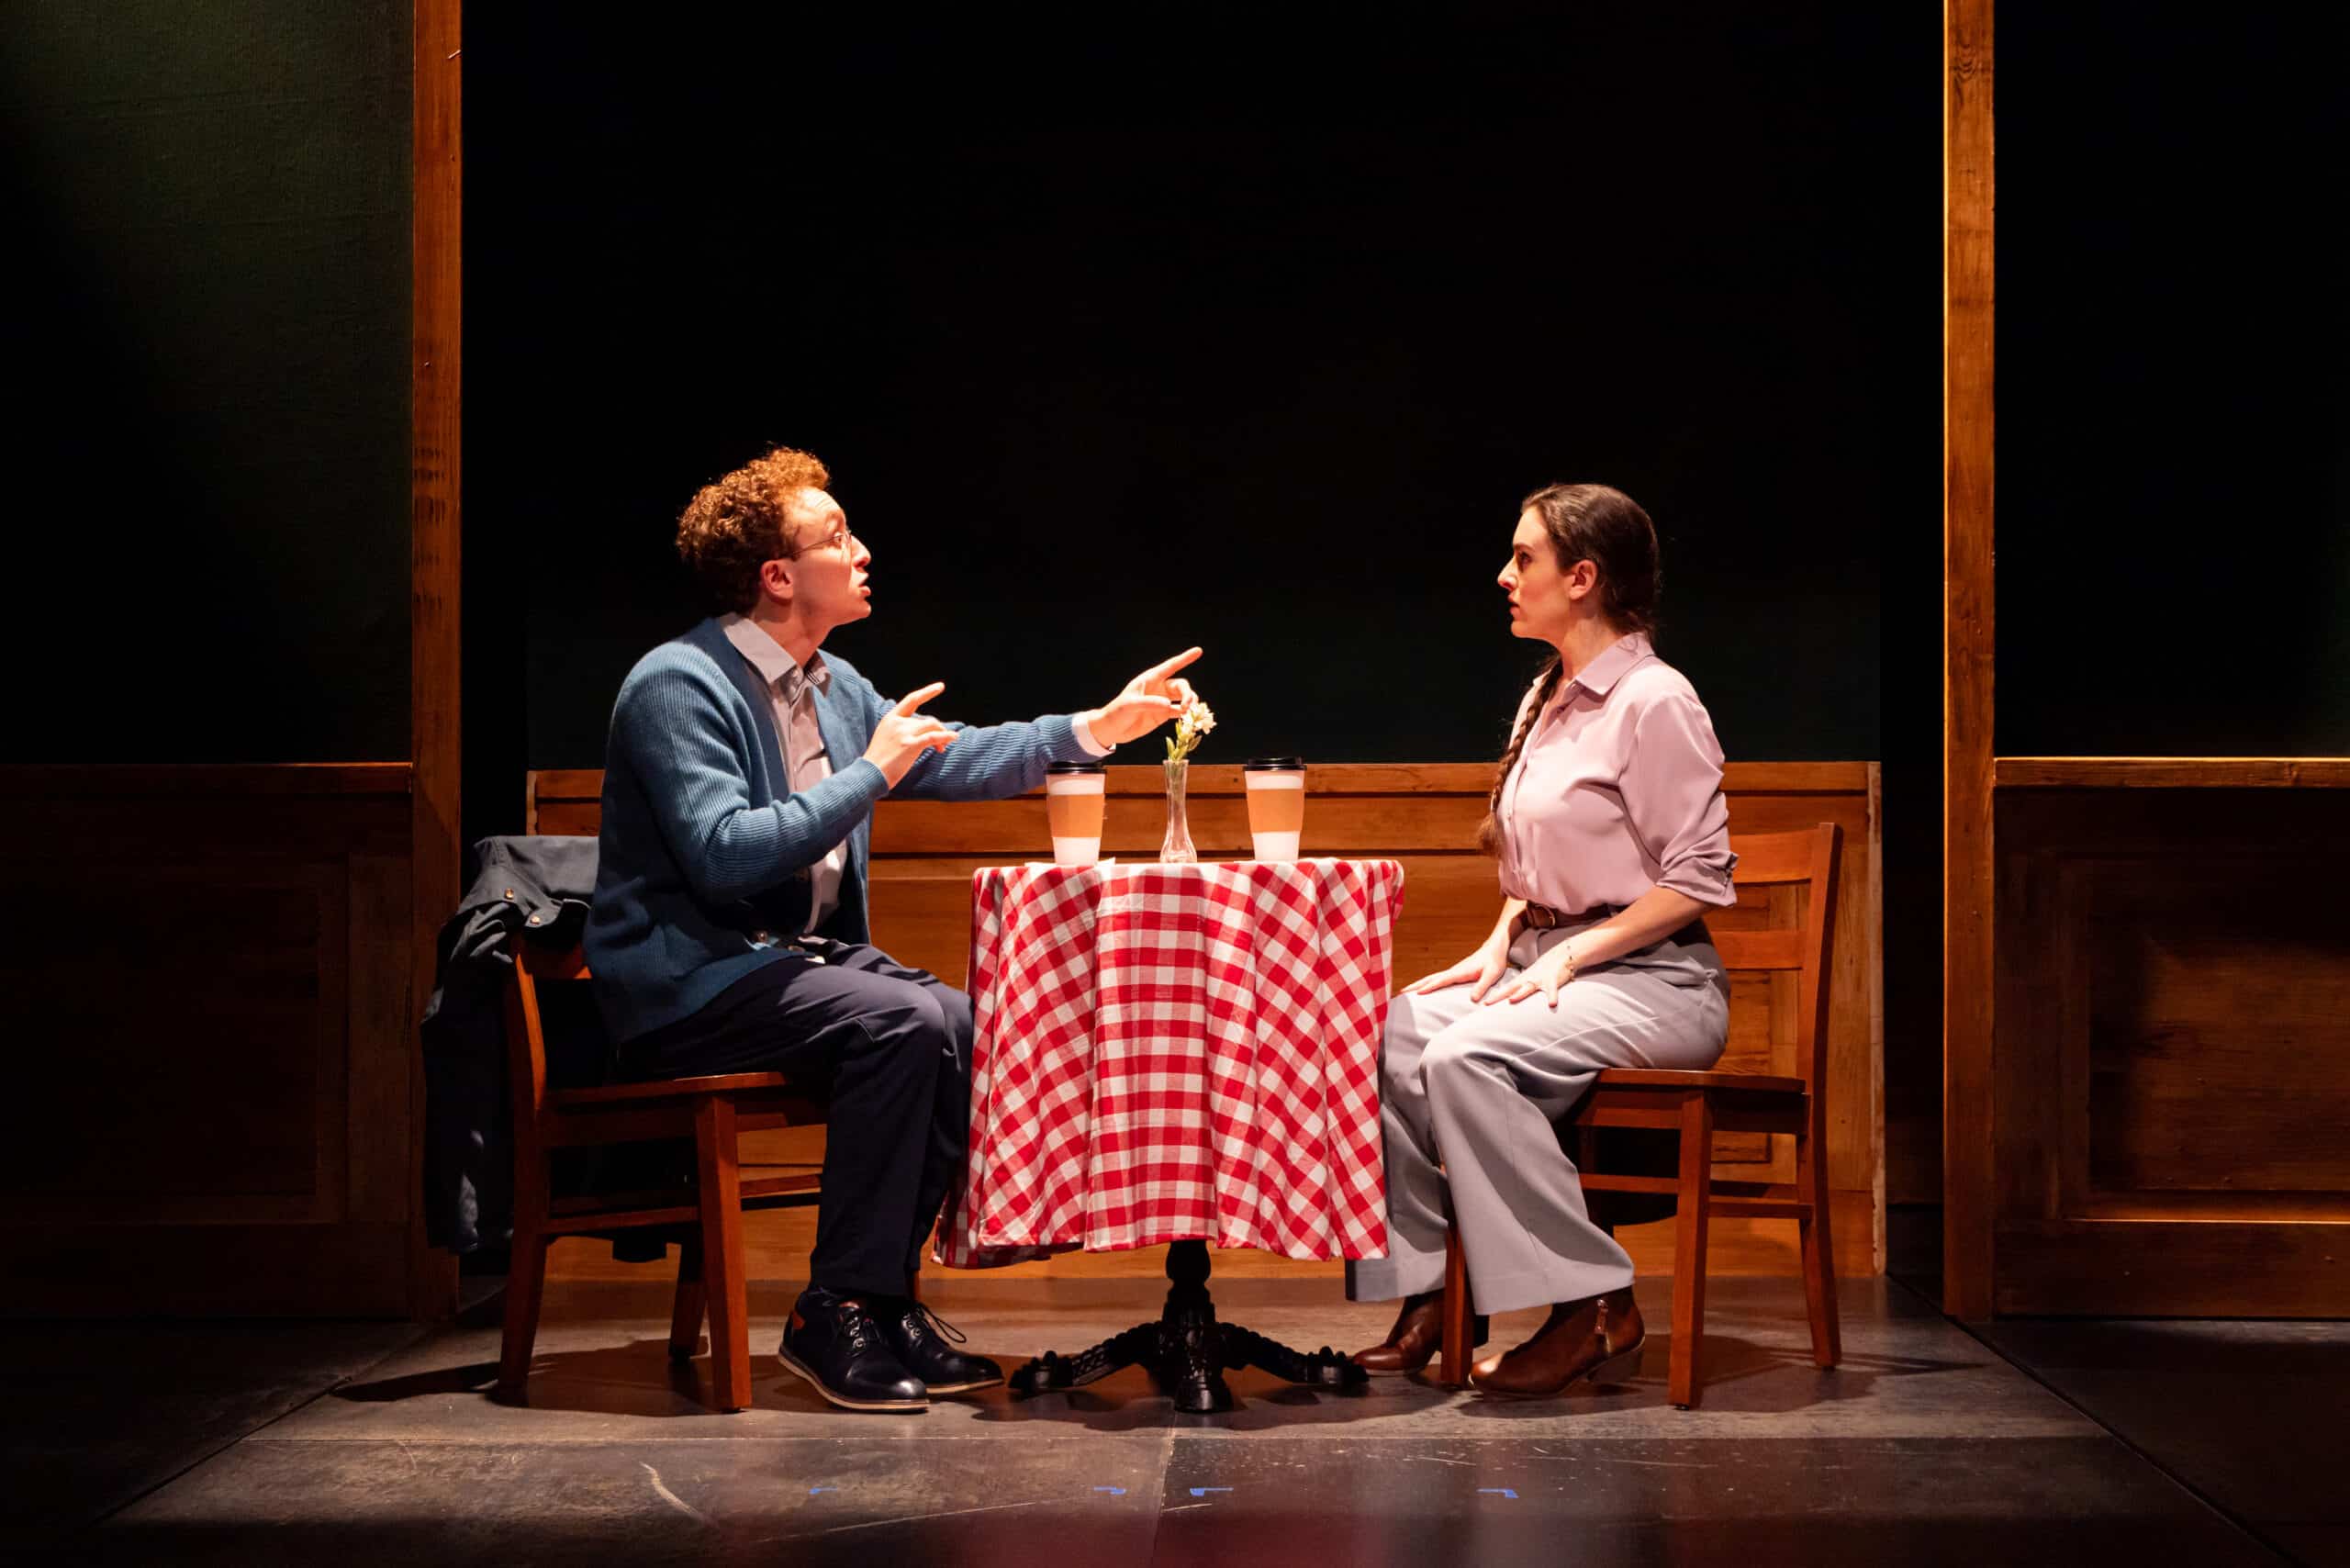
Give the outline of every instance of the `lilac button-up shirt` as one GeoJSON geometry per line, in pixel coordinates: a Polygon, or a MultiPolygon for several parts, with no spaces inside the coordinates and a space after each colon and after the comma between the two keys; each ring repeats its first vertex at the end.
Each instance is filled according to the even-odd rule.
{"type": "MultiPolygon", "coordinates": [[[[1504,897],[1526,899],[1571,914],[1628,905],[1654,887],[1669,888],[1710,907],[1734,904],[1726,803],[1720,790],[1723,756],[1707,713],[1686,678],[1657,657],[1646,634],[1633,633],[1617,640],[1561,687],[1534,724],[1502,794],[1497,818],[1502,842],[1500,882],[1504,897]]],[[[1518,711],[1521,726],[1536,693],[1530,689],[1518,711]]]]}

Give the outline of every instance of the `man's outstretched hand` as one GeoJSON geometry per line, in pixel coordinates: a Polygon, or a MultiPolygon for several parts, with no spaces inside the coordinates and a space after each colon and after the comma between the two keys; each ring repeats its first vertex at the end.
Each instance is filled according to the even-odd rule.
{"type": "Polygon", "coordinates": [[[943,750],[954,740],[954,732],[938,720],[914,711],[944,690],[944,684],[934,682],[905,695],[879,722],[863,756],[877,765],[894,790],[924,750],[943,750]]]}
{"type": "Polygon", "coordinates": [[[1201,658],[1203,650],[1196,645],[1144,671],[1127,684],[1111,703],[1082,716],[1096,740],[1106,745],[1121,745],[1141,737],[1161,724],[1177,718],[1195,698],[1189,682],[1174,675],[1201,658]]]}

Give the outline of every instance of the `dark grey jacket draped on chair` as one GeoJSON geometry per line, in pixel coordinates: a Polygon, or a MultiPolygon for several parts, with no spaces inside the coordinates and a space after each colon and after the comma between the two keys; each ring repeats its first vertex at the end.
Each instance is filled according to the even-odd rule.
{"type": "MultiPolygon", "coordinates": [[[[577,940],[597,872],[598,841],[583,836],[518,835],[484,838],[473,847],[477,872],[437,938],[435,985],[420,1028],[426,1080],[424,1211],[429,1243],[461,1254],[507,1244],[511,1233],[512,1171],[511,1125],[503,992],[513,962],[511,942],[539,938],[566,945],[577,940]]],[[[550,988],[547,1000],[563,1016],[549,1019],[550,1081],[567,1085],[599,1083],[606,1076],[608,1047],[600,1023],[585,995],[558,999],[559,988],[550,988]]]]}

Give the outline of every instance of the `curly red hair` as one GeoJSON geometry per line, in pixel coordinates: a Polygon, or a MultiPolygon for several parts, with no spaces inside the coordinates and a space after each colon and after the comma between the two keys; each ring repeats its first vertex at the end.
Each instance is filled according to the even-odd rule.
{"type": "Polygon", "coordinates": [[[760,566],[767,560],[796,558],[798,548],[786,510],[790,500],[804,488],[824,488],[831,481],[825,464],[809,453],[778,446],[760,457],[703,487],[681,512],[675,539],[679,555],[716,608],[746,614],[758,600],[760,566]]]}

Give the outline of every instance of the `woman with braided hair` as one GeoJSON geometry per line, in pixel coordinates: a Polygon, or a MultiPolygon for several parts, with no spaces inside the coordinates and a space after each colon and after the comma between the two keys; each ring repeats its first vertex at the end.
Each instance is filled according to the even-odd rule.
{"type": "Polygon", "coordinates": [[[1508,597],[1512,634],[1548,643],[1557,651],[1519,706],[1479,841],[1499,862],[1501,915],[1476,952],[1403,990],[1392,1002],[1382,1043],[1382,1111],[1389,1215],[1387,1258],[1348,1265],[1350,1299],[1404,1299],[1387,1339],[1354,1358],[1371,1372],[1410,1372],[1426,1364],[1439,1339],[1446,1222],[1458,1226],[1476,1305],[1490,1313],[1550,1304],[1550,1316],[1527,1344],[1475,1362],[1470,1381],[1481,1392],[1520,1396],[1554,1395],[1579,1381],[1615,1382],[1637,1368],[1643,1335],[1628,1255],[1588,1215],[1576,1169],[1553,1130],[1604,1068],[1708,1069],[1727,1043],[1729,982],[1701,917],[1734,902],[1719,749],[1709,717],[1687,679],[1652,650],[1661,580],[1657,535],[1646,512],[1624,493],[1600,485],[1551,486],[1526,498],[1499,584],[1508,597]]]}

